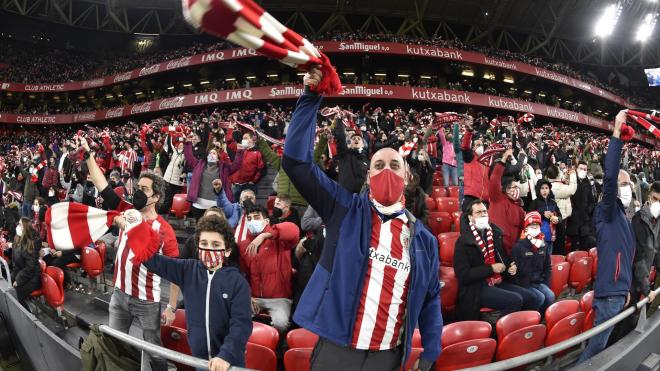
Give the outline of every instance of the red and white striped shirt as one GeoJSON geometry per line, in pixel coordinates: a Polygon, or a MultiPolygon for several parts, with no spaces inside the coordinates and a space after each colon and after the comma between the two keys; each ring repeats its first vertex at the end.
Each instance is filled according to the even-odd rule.
{"type": "Polygon", "coordinates": [[[119,165],[122,173],[126,170],[128,170],[132,172],[134,163],[137,161],[137,153],[132,149],[127,151],[125,150],[121,151],[118,156],[119,165]]]}
{"type": "MultiPolygon", "coordinates": [[[[115,262],[114,280],[116,288],[133,297],[138,299],[156,302],[160,302],[160,277],[149,271],[143,264],[133,265],[132,260],[134,254],[126,244],[126,233],[122,230],[119,236],[119,242],[115,262]]],[[[171,257],[178,257],[179,253],[176,236],[171,226],[159,215],[156,219],[147,221],[158,234],[161,241],[159,253],[171,257]]]]}
{"type": "Polygon", "coordinates": [[[351,346],[356,349],[369,350],[384,350],[396,348],[400,343],[404,316],[406,309],[406,299],[411,268],[409,251],[410,231],[407,225],[408,220],[405,214],[383,223],[377,213],[372,211],[372,223],[371,246],[369,250],[369,260],[362,291],[352,338],[351,346]]]}
{"type": "Polygon", "coordinates": [[[235,229],[235,240],[237,244],[242,241],[246,239],[247,239],[247,231],[248,231],[246,218],[245,211],[243,210],[241,218],[240,217],[239,222],[235,229]]]}

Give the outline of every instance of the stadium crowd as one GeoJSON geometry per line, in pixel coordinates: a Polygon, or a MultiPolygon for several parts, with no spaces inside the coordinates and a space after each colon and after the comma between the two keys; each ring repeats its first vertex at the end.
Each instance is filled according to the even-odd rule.
{"type": "MultiPolygon", "coordinates": [[[[647,232],[634,260],[617,260],[617,268],[633,282],[632,296],[652,295],[648,281],[658,246],[656,221],[660,214],[660,160],[657,153],[637,144],[563,124],[520,120],[506,115],[490,118],[482,115],[437,114],[431,110],[372,107],[369,103],[359,109],[328,107],[316,112],[321,100],[306,91],[295,110],[287,107],[216,110],[165,116],[147,123],[130,122],[117,126],[3,129],[1,134],[2,224],[6,241],[13,241],[14,283],[22,304],[38,286],[39,258],[58,268],[79,260],[76,250],[60,251],[47,244],[46,210],[63,201],[74,201],[96,208],[124,211],[134,205],[163,238],[163,255],[145,262],[139,270],[152,271],[181,286],[187,310],[201,306],[199,288],[181,277],[195,274],[175,257],[198,258],[200,269],[214,271],[225,262],[236,269],[226,277],[233,285],[238,305],[257,316],[265,316],[282,335],[291,329],[294,310],[301,307],[299,321],[310,326],[317,323],[305,316],[311,302],[325,310],[324,303],[303,294],[306,284],[318,285],[321,278],[312,274],[321,260],[326,240],[342,233],[329,214],[340,208],[347,218],[356,218],[346,205],[356,193],[375,208],[374,217],[384,225],[409,219],[380,201],[393,198],[387,194],[366,195],[385,180],[372,175],[382,154],[405,160],[399,171],[410,171],[400,200],[413,218],[426,225],[424,233],[436,236],[450,230],[438,230],[429,216],[436,209],[428,203],[438,187],[461,187],[462,214],[454,230],[459,233],[452,264],[458,281],[458,307],[445,318],[480,320],[482,308],[490,308],[503,316],[522,310],[538,311],[542,317],[557,297],[550,288],[551,255],[565,255],[571,250],[587,251],[596,246],[599,236],[592,224],[598,203],[611,197],[608,169],[615,164],[631,175],[619,185],[619,196],[632,223],[647,232]],[[191,206],[190,217],[200,220],[196,236],[180,247],[167,220],[175,195],[183,193],[191,206]],[[263,195],[257,186],[270,168],[277,172],[271,191],[263,195]],[[304,139],[312,141],[314,155],[289,143],[292,134],[295,142],[304,139]],[[216,247],[205,232],[215,232],[223,237],[216,247]],[[299,126],[305,120],[315,123],[304,134],[299,126]],[[334,202],[322,197],[327,187],[333,190],[334,202]],[[301,173],[316,175],[307,183],[301,173]]],[[[127,330],[133,318],[140,321],[146,340],[158,343],[158,331],[159,281],[128,280],[116,278],[110,313],[110,326],[127,330]],[[131,292],[151,291],[146,301],[131,292]],[[129,312],[127,308],[138,306],[146,310],[129,312]]],[[[131,276],[133,267],[124,258],[129,251],[121,237],[130,223],[122,218],[104,239],[114,252],[115,274],[131,276]]],[[[173,284],[164,317],[170,324],[177,309],[178,286],[173,284]]],[[[436,333],[438,322],[420,319],[422,338],[436,333]]],[[[218,357],[232,364],[241,364],[240,346],[218,357]]],[[[191,334],[191,347],[196,356],[209,357],[208,349],[191,334]]],[[[361,331],[350,342],[359,349],[375,349],[361,331]]],[[[247,340],[248,325],[231,334],[237,343],[247,340]]],[[[358,305],[365,321],[370,321],[367,303],[358,305]]],[[[429,295],[438,295],[439,288],[429,287],[429,295]]],[[[154,368],[162,367],[162,360],[154,358],[154,368]]],[[[420,361],[419,369],[427,370],[430,365],[420,361]]],[[[437,255],[437,241],[428,242],[437,255]]],[[[396,335],[388,346],[398,344],[396,335]]],[[[423,310],[419,318],[432,314],[423,310]]],[[[215,339],[214,348],[223,342],[215,339]]]]}

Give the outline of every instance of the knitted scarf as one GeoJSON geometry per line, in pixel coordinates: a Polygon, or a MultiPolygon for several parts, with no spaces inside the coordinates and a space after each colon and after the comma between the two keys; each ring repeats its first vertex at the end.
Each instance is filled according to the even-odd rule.
{"type": "Polygon", "coordinates": [[[532,246],[532,251],[536,253],[540,247],[541,248],[544,245],[545,237],[543,233],[539,233],[536,237],[533,237],[526,233],[526,229],[524,229],[521,233],[521,237],[519,238],[526,238],[531,242],[532,246]]]}
{"type": "Polygon", "coordinates": [[[35,166],[31,173],[31,180],[33,183],[37,183],[38,181],[38,172],[42,170],[48,163],[44,160],[35,166]]]}
{"type": "MultiPolygon", "coordinates": [[[[480,249],[483,255],[485,264],[491,265],[496,263],[494,245],[493,240],[492,229],[488,228],[486,232],[487,240],[485,244],[474,224],[470,223],[471,230],[480,249]]],[[[502,276],[498,273],[494,273],[485,280],[489,286],[493,286],[502,282],[502,276]]]]}

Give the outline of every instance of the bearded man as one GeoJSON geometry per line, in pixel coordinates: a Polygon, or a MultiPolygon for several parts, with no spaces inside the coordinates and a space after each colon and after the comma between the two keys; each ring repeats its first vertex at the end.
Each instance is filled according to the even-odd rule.
{"type": "Polygon", "coordinates": [[[296,188],[322,218],[326,229],[326,237],[322,255],[302,296],[293,318],[297,324],[317,334],[320,338],[312,353],[311,370],[397,370],[405,363],[411,352],[411,340],[415,327],[419,326],[424,350],[415,362],[414,369],[426,371],[439,356],[441,348],[442,318],[440,309],[438,272],[439,268],[437,241],[424,225],[405,209],[404,190],[411,174],[402,156],[395,149],[385,148],[375,152],[370,162],[366,180],[369,188],[360,194],[352,193],[327,177],[323,171],[312,162],[317,112],[322,98],[310,89],[318,84],[323,76],[318,69],[313,69],[304,77],[305,91],[299,99],[289,128],[285,145],[282,166],[296,188]]]}

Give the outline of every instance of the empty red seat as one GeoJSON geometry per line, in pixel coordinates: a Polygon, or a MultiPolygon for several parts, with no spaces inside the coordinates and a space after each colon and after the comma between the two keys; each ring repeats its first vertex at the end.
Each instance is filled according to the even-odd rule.
{"type": "MultiPolygon", "coordinates": [[[[444,187],[440,186],[433,186],[430,196],[431,198],[436,199],[440,197],[446,197],[447,195],[446,190],[444,187]]],[[[437,206],[437,201],[436,203],[436,208],[437,206]]]]}
{"type": "Polygon", "coordinates": [[[571,315],[579,311],[580,305],[577,300],[563,300],[554,303],[547,308],[545,314],[545,319],[548,332],[550,332],[556,323],[562,319],[571,315]]]}
{"type": "Polygon", "coordinates": [[[588,253],[590,257],[596,257],[597,255],[597,249],[598,248],[594,247],[590,249],[588,253]]]}
{"type": "Polygon", "coordinates": [[[264,371],[277,371],[277,358],[274,350],[264,346],[252,343],[248,341],[246,345],[246,368],[264,371]]]}
{"type": "Polygon", "coordinates": [[[588,256],[579,259],[574,262],[571,267],[569,278],[569,286],[573,288],[577,292],[581,292],[592,280],[593,258],[588,256]]]}
{"type": "Polygon", "coordinates": [[[554,265],[566,261],[566,257],[563,255],[551,255],[551,264],[554,265]]]}
{"type": "Polygon", "coordinates": [[[488,338],[479,338],[455,343],[445,347],[444,345],[440,356],[436,362],[436,371],[449,371],[461,369],[465,369],[482,365],[489,364],[492,360],[497,347],[497,343],[494,339],[488,338]]]}
{"type": "Polygon", "coordinates": [[[546,326],[539,324],[519,329],[510,333],[498,342],[498,346],[496,354],[496,360],[499,361],[515,357],[539,350],[543,347],[546,334],[546,326]]]}
{"type": "Polygon", "coordinates": [[[434,212],[430,212],[428,219],[428,225],[433,235],[437,236],[441,233],[450,232],[451,230],[451,222],[452,224],[451,215],[447,212],[443,212],[438,211],[434,212]]]}
{"type": "Polygon", "coordinates": [[[41,275],[42,288],[41,286],[42,294],[45,300],[52,308],[56,309],[59,315],[61,315],[62,306],[64,301],[64,272],[58,267],[51,266],[46,268],[45,273],[41,275]]]}
{"type": "MultiPolygon", "coordinates": [[[[189,346],[187,332],[187,328],[185,320],[185,310],[180,309],[175,312],[175,319],[171,325],[161,325],[161,330],[160,335],[163,346],[168,349],[185,354],[191,355],[191,350],[189,346]]],[[[177,367],[177,370],[193,371],[195,368],[174,362],[177,367]]]]}
{"type": "Polygon", "coordinates": [[[284,363],[286,371],[309,371],[311,366],[310,361],[311,355],[313,348],[292,348],[285,352],[284,357],[284,363]]]}
{"type": "Polygon", "coordinates": [[[439,249],[440,261],[441,265],[448,266],[453,266],[455,244],[460,235],[460,232],[446,232],[438,235],[439,245],[439,249]]]}
{"type": "Polygon", "coordinates": [[[567,261],[571,264],[573,264],[578,260],[582,258],[590,256],[589,252],[583,251],[571,251],[566,257],[566,261],[567,261]]]}
{"type": "Polygon", "coordinates": [[[460,210],[460,204],[458,198],[452,197],[435,197],[436,203],[436,207],[438,211],[443,212],[452,213],[460,210]]]}
{"type": "Polygon", "coordinates": [[[546,346],[550,346],[561,342],[577,335],[582,332],[584,320],[586,314],[583,312],[577,312],[563,318],[554,324],[553,327],[548,330],[545,343],[546,346]]]}
{"type": "Polygon", "coordinates": [[[587,313],[592,309],[592,305],[594,296],[594,291],[592,290],[590,291],[589,291],[583,295],[580,301],[580,307],[581,311],[587,313]]]}
{"type": "Polygon", "coordinates": [[[458,199],[459,197],[459,187],[457,186],[449,186],[445,188],[447,189],[447,195],[450,197],[458,199]]]}
{"type": "Polygon", "coordinates": [[[425,201],[428,211],[431,212],[436,210],[436,204],[434,199],[430,197],[426,197],[425,201]]]}
{"type": "Polygon", "coordinates": [[[459,343],[471,340],[481,339],[490,337],[492,331],[492,327],[490,323],[483,321],[459,321],[444,326],[441,339],[444,353],[444,348],[453,344],[459,343]]]}
{"type": "Polygon", "coordinates": [[[570,264],[567,262],[560,262],[562,263],[553,264],[552,266],[550,286],[551,289],[557,298],[558,298],[562,291],[568,287],[568,281],[570,274],[570,264]]]}
{"type": "Polygon", "coordinates": [[[297,328],[299,329],[294,329],[288,332],[286,336],[286,339],[289,349],[298,348],[313,348],[316,344],[319,337],[314,333],[310,331],[303,328],[297,328]]]}
{"type": "Polygon", "coordinates": [[[258,322],[253,322],[253,328],[252,333],[248,340],[249,343],[257,344],[266,347],[270,349],[275,350],[279,341],[279,335],[278,331],[274,327],[258,322]]]}
{"type": "Polygon", "coordinates": [[[496,328],[497,338],[500,340],[504,339],[508,334],[520,329],[539,324],[541,319],[540,313],[536,311],[518,311],[520,312],[515,312],[502,317],[496,322],[496,328]]]}
{"type": "Polygon", "coordinates": [[[175,194],[172,203],[170,212],[176,216],[176,218],[181,219],[189,213],[191,208],[191,204],[187,200],[187,194],[175,194]]]}
{"type": "Polygon", "coordinates": [[[93,248],[87,247],[82,249],[81,256],[81,262],[83,270],[87,273],[90,278],[94,278],[102,274],[104,270],[104,265],[99,251],[93,248]]]}
{"type": "Polygon", "coordinates": [[[592,308],[590,311],[586,313],[583,324],[583,331],[586,331],[592,328],[594,324],[595,316],[595,312],[592,308]]]}
{"type": "Polygon", "coordinates": [[[452,230],[455,232],[460,232],[460,221],[462,213],[460,211],[456,211],[456,212],[451,213],[452,219],[452,230]]]}
{"type": "Polygon", "coordinates": [[[440,290],[442,312],[450,312],[454,310],[456,306],[457,297],[458,291],[458,283],[453,267],[440,266],[439,275],[441,289],[440,290]]]}

